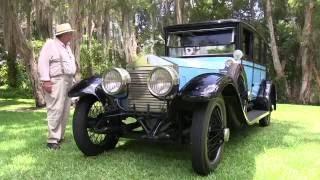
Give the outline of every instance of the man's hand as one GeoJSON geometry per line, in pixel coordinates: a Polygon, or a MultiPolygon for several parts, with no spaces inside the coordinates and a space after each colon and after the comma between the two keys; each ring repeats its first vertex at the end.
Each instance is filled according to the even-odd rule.
{"type": "Polygon", "coordinates": [[[45,91],[48,93],[51,93],[52,91],[52,87],[53,83],[50,81],[43,81],[42,86],[42,87],[44,90],[45,91]]]}

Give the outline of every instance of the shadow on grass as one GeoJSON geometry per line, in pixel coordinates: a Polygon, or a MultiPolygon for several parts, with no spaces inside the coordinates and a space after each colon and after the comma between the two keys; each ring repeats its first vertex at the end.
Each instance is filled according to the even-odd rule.
{"type": "MultiPolygon", "coordinates": [[[[295,146],[289,142],[284,141],[285,136],[297,136],[289,131],[290,130],[297,129],[301,131],[301,127],[285,122],[276,122],[267,127],[263,128],[256,125],[232,132],[230,140],[225,146],[223,158],[220,164],[214,173],[211,173],[207,178],[215,177],[218,179],[253,179],[256,168],[255,160],[256,156],[272,148],[289,148],[295,146]]],[[[190,147],[187,145],[178,145],[166,143],[158,143],[138,141],[131,140],[116,149],[120,151],[131,152],[136,155],[144,157],[145,164],[150,164],[155,160],[148,161],[149,157],[157,158],[157,162],[161,162],[162,158],[168,161],[180,161],[183,167],[178,171],[175,169],[167,169],[162,172],[156,168],[149,168],[150,171],[158,172],[159,174],[164,173],[167,171],[175,171],[181,179],[187,179],[196,176],[191,167],[191,156],[190,147]]],[[[315,133],[303,132],[304,134],[303,140],[307,143],[314,142],[319,142],[320,139],[317,137],[315,133]]],[[[166,163],[159,163],[157,167],[169,165],[166,163]]]]}
{"type": "Polygon", "coordinates": [[[31,179],[37,178],[74,179],[96,178],[101,179],[197,179],[253,179],[256,171],[256,156],[263,153],[267,150],[273,148],[289,148],[295,145],[285,140],[285,137],[292,136],[307,143],[310,142],[319,142],[318,136],[307,131],[301,127],[286,122],[276,121],[268,127],[264,128],[257,126],[249,127],[240,131],[232,132],[230,140],[226,145],[224,152],[224,156],[216,171],[207,177],[203,178],[195,174],[192,169],[191,162],[190,149],[188,145],[181,145],[162,143],[154,143],[139,141],[122,139],[116,149],[102,154],[95,157],[84,157],[81,152],[77,149],[72,137],[70,124],[68,127],[66,135],[67,141],[63,145],[61,150],[57,152],[53,152],[46,149],[45,145],[47,129],[44,112],[20,112],[0,111],[0,177],[12,179],[18,178],[31,179]],[[296,136],[294,129],[300,132],[304,136],[296,136]]]}

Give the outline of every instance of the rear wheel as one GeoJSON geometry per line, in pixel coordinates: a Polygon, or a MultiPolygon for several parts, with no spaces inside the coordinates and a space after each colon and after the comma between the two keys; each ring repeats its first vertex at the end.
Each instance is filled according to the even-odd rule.
{"type": "MultiPolygon", "coordinates": [[[[118,141],[117,135],[113,134],[108,134],[96,133],[95,127],[98,127],[98,123],[102,116],[104,112],[104,108],[103,104],[94,97],[89,97],[81,98],[76,107],[73,120],[73,133],[75,141],[78,147],[85,155],[89,156],[93,156],[103,152],[105,150],[113,149],[116,145],[118,141]]],[[[102,124],[105,125],[107,124],[102,124]]]]}
{"type": "Polygon", "coordinates": [[[270,114],[260,120],[259,121],[259,125],[263,127],[269,126],[270,125],[271,113],[270,111],[270,114]]]}
{"type": "Polygon", "coordinates": [[[222,153],[224,148],[224,142],[225,136],[229,136],[229,132],[226,126],[226,113],[225,104],[222,96],[221,95],[204,106],[195,111],[193,115],[191,137],[192,163],[193,168],[197,173],[202,175],[206,175],[216,168],[220,161],[222,157],[222,153]]]}
{"type": "Polygon", "coordinates": [[[271,115],[272,110],[272,106],[270,100],[265,99],[264,102],[263,107],[264,108],[262,109],[269,110],[269,112],[268,116],[265,117],[259,120],[259,124],[261,127],[265,127],[270,125],[271,115]]]}
{"type": "Polygon", "coordinates": [[[271,103],[269,102],[266,103],[267,108],[265,109],[269,109],[269,115],[268,115],[260,120],[259,119],[259,124],[261,127],[265,127],[270,125],[271,116],[272,108],[271,103]]]}

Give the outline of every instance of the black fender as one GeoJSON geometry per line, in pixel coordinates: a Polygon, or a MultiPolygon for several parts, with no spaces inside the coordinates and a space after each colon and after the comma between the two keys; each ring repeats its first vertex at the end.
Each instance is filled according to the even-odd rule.
{"type": "Polygon", "coordinates": [[[223,74],[215,73],[206,73],[208,74],[203,74],[193,78],[180,90],[179,95],[182,99],[183,100],[187,101],[200,102],[206,102],[222,93],[223,89],[228,85],[231,84],[235,87],[236,87],[232,78],[223,74]]]}
{"type": "Polygon", "coordinates": [[[98,76],[92,76],[92,77],[85,79],[82,80],[76,84],[69,90],[68,95],[70,97],[80,97],[84,96],[91,95],[95,96],[98,100],[105,103],[108,97],[103,90],[101,85],[102,81],[102,78],[98,76]]]}
{"type": "Polygon", "coordinates": [[[273,106],[273,110],[276,110],[277,100],[277,93],[275,84],[270,80],[264,80],[260,85],[256,101],[255,102],[255,107],[256,109],[269,110],[271,110],[267,108],[269,107],[267,106],[271,105],[273,106]]]}
{"type": "Polygon", "coordinates": [[[187,102],[197,103],[202,102],[208,102],[221,94],[224,98],[226,105],[228,120],[228,127],[237,128],[241,128],[247,122],[247,118],[243,110],[236,82],[229,76],[224,74],[214,73],[210,73],[208,74],[203,74],[196,77],[191,80],[183,87],[179,93],[181,99],[187,102]]]}

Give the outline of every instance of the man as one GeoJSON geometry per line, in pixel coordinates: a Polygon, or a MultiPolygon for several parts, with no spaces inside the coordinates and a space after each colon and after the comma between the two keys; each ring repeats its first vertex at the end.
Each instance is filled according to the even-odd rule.
{"type": "Polygon", "coordinates": [[[47,110],[48,130],[47,148],[56,150],[60,148],[60,144],[64,139],[64,135],[69,113],[71,101],[69,97],[68,99],[67,93],[71,88],[76,69],[75,59],[70,47],[69,44],[72,38],[74,30],[71,27],[69,23],[65,23],[56,26],[56,32],[55,34],[56,38],[48,40],[44,45],[41,50],[38,63],[38,70],[43,91],[44,91],[46,106],[47,110]]]}

